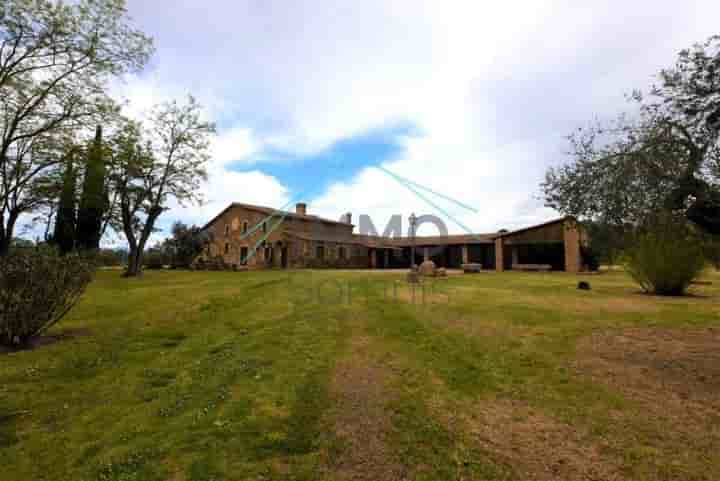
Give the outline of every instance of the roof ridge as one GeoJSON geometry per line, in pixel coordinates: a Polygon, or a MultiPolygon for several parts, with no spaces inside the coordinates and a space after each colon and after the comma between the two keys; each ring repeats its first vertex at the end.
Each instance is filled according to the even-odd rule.
{"type": "Polygon", "coordinates": [[[355,225],[311,214],[302,215],[288,210],[282,210],[271,207],[233,201],[219,213],[203,226],[202,230],[206,229],[216,221],[230,209],[234,207],[241,207],[266,213],[279,213],[285,216],[300,219],[305,219],[311,221],[316,221],[333,224],[349,226],[353,226],[355,225]]]}

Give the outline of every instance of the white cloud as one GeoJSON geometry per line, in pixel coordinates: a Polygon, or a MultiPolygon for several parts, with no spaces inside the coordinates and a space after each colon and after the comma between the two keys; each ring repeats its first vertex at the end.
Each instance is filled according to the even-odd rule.
{"type": "Polygon", "coordinates": [[[220,131],[217,136],[213,138],[211,148],[212,162],[219,166],[226,166],[232,163],[249,159],[254,154],[260,150],[257,140],[254,138],[252,130],[246,127],[236,127],[229,129],[220,131]]]}
{"type": "MultiPolygon", "coordinates": [[[[695,4],[679,15],[673,6],[660,5],[651,11],[624,5],[621,19],[614,5],[572,7],[562,2],[548,2],[539,11],[507,5],[508,10],[493,11],[478,2],[483,11],[480,17],[465,10],[444,7],[436,11],[439,31],[445,33],[447,51],[439,56],[430,89],[414,104],[412,116],[423,135],[406,141],[404,156],[384,166],[414,181],[476,207],[479,211],[476,215],[429,196],[461,223],[478,233],[503,228],[515,228],[553,218],[560,214],[544,207],[538,197],[544,169],[564,158],[565,134],[595,116],[610,116],[626,107],[623,94],[636,87],[648,87],[653,74],[673,61],[677,50],[714,32],[708,22],[695,23],[695,4]],[[662,31],[662,39],[655,38],[662,31]]],[[[350,181],[336,184],[312,203],[324,214],[333,217],[346,210],[372,215],[380,230],[392,214],[441,213],[374,168],[368,169],[350,181]]],[[[461,232],[465,229],[446,218],[450,232],[461,232]]],[[[703,2],[704,6],[718,12],[720,6],[703,2]]]]}
{"type": "Polygon", "coordinates": [[[201,224],[205,223],[234,201],[277,207],[285,205],[289,201],[288,190],[274,178],[259,171],[237,172],[225,170],[221,174],[211,175],[210,180],[205,186],[202,193],[205,200],[202,206],[183,210],[179,208],[171,210],[166,216],[184,218],[194,223],[201,224]]]}
{"type": "MultiPolygon", "coordinates": [[[[160,99],[194,93],[208,109],[208,115],[219,121],[220,133],[213,145],[214,158],[206,191],[209,202],[203,209],[173,210],[170,214],[202,222],[233,200],[281,206],[290,195],[279,181],[260,172],[238,173],[229,170],[232,162],[249,163],[267,147],[299,155],[320,151],[337,141],[379,127],[406,121],[418,127],[419,135],[403,139],[404,154],[385,165],[395,172],[480,209],[478,215],[451,208],[461,222],[478,231],[516,227],[555,216],[535,199],[546,167],[563,159],[564,136],[573,128],[597,115],[608,116],[624,107],[623,94],[633,88],[648,86],[654,73],[672,62],[677,51],[716,32],[720,5],[709,0],[685,2],[681,9],[676,2],[623,2],[616,0],[593,4],[552,1],[511,2],[376,0],[357,2],[320,1],[215,1],[212,8],[191,0],[145,2],[130,0],[130,12],[158,42],[158,52],[148,75],[130,81],[125,91],[140,111],[160,99]],[[171,4],[172,18],[165,15],[171,4]]],[[[310,203],[310,211],[336,218],[347,210],[371,214],[382,226],[392,213],[429,212],[432,208],[377,169],[366,168],[348,182],[336,183],[310,203]]],[[[455,233],[461,228],[448,224],[455,233]]]]}

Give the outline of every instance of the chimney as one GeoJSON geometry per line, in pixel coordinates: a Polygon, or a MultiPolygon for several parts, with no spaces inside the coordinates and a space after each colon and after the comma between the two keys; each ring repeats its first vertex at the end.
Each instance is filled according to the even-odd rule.
{"type": "Polygon", "coordinates": [[[297,203],[296,206],[296,214],[301,215],[306,215],[307,207],[308,206],[304,203],[297,203]]]}
{"type": "Polygon", "coordinates": [[[352,214],[349,212],[345,214],[345,222],[348,224],[352,224],[352,214]]]}

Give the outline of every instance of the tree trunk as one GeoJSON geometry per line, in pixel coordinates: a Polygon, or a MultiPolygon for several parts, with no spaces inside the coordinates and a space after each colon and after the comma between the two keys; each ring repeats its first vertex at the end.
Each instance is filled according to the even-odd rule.
{"type": "MultiPolygon", "coordinates": [[[[145,246],[150,232],[152,232],[152,225],[149,229],[145,229],[139,241],[133,246],[131,242],[128,264],[128,268],[125,274],[125,277],[137,277],[142,276],[142,264],[145,246]]],[[[154,222],[152,216],[148,221],[154,222]]]]}
{"type": "Polygon", "coordinates": [[[4,217],[0,215],[0,257],[6,256],[9,252],[13,237],[15,224],[20,214],[11,210],[6,225],[3,225],[4,217]]]}
{"type": "Polygon", "coordinates": [[[142,251],[136,247],[129,252],[128,263],[127,269],[124,274],[124,277],[138,277],[142,276],[142,251]]]}
{"type": "Polygon", "coordinates": [[[0,258],[8,254],[9,248],[9,238],[6,234],[5,223],[4,225],[5,219],[2,210],[0,210],[0,258]]]}
{"type": "MultiPolygon", "coordinates": [[[[134,241],[134,236],[132,242],[128,236],[130,247],[130,256],[128,264],[128,269],[124,277],[134,277],[142,275],[142,261],[146,244],[153,230],[155,221],[163,210],[156,206],[151,209],[137,244],[133,247],[134,241]]],[[[126,228],[126,233],[129,231],[126,228]]]]}
{"type": "Polygon", "coordinates": [[[9,251],[10,244],[11,238],[3,234],[1,235],[0,236],[0,257],[3,257],[7,255],[9,251]]]}

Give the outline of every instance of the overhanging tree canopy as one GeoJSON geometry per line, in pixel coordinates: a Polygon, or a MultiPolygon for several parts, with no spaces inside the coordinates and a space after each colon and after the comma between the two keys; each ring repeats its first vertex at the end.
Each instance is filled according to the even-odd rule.
{"type": "Polygon", "coordinates": [[[659,76],[660,84],[652,88],[647,98],[637,91],[631,98],[640,106],[635,117],[623,116],[610,125],[598,124],[578,130],[569,136],[572,160],[561,167],[549,169],[542,187],[547,205],[569,215],[620,225],[629,223],[637,225],[654,213],[665,210],[680,212],[707,232],[720,235],[720,36],[716,36],[681,52],[674,67],[662,71],[659,76]]]}
{"type": "Polygon", "coordinates": [[[0,5],[0,256],[6,251],[19,216],[36,208],[39,200],[35,186],[64,161],[58,153],[57,144],[88,124],[94,127],[105,112],[114,108],[113,102],[105,95],[107,81],[110,77],[141,69],[153,51],[151,40],[141,32],[131,27],[124,0],[81,0],[71,3],[43,0],[4,0],[0,5]]]}

